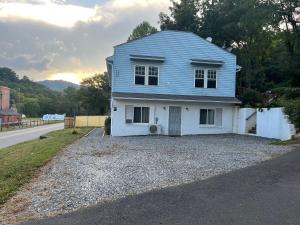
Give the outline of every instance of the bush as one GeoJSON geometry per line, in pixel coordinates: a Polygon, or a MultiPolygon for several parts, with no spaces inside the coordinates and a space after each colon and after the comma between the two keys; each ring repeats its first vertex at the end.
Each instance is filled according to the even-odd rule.
{"type": "Polygon", "coordinates": [[[104,127],[105,133],[106,135],[110,135],[111,133],[111,117],[108,117],[105,121],[105,129],[104,127]]]}
{"type": "Polygon", "coordinates": [[[293,99],[300,98],[300,88],[295,88],[283,87],[279,87],[281,88],[276,88],[272,90],[272,92],[280,96],[282,96],[286,99],[293,99]]]}
{"type": "Polygon", "coordinates": [[[298,131],[299,131],[300,127],[300,97],[299,99],[293,100],[283,101],[282,103],[285,109],[285,113],[289,116],[290,121],[295,125],[298,131]]]}
{"type": "Polygon", "coordinates": [[[244,107],[245,105],[253,107],[257,107],[257,106],[262,104],[263,102],[263,95],[259,92],[255,90],[251,89],[247,89],[243,95],[241,96],[244,107]]]}
{"type": "Polygon", "coordinates": [[[80,133],[78,131],[74,129],[72,132],[73,135],[78,135],[80,133]]]}

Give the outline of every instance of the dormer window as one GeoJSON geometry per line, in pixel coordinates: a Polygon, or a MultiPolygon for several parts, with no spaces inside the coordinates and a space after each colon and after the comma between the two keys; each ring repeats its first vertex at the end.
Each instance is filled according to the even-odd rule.
{"type": "Polygon", "coordinates": [[[158,66],[148,65],[135,65],[135,84],[138,85],[150,85],[154,86],[158,85],[159,73],[159,68],[158,66]]]}
{"type": "Polygon", "coordinates": [[[194,74],[195,78],[194,84],[195,88],[216,88],[217,86],[217,70],[215,69],[205,69],[199,68],[194,70],[194,74]]]}

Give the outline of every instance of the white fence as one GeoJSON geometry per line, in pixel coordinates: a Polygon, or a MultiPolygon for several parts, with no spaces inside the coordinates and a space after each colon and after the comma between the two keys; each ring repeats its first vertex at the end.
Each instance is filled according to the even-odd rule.
{"type": "Polygon", "coordinates": [[[237,124],[237,133],[242,134],[249,134],[249,132],[253,127],[256,132],[256,136],[278,139],[283,140],[287,140],[291,139],[294,134],[295,136],[295,126],[289,121],[288,116],[284,114],[283,108],[269,108],[271,109],[264,108],[260,109],[246,108],[240,108],[238,113],[237,124]]]}
{"type": "Polygon", "coordinates": [[[286,140],[291,139],[294,134],[295,136],[295,129],[294,125],[289,122],[288,116],[284,114],[283,109],[284,108],[274,108],[268,109],[264,108],[260,111],[257,111],[257,136],[259,136],[269,138],[274,138],[282,140],[286,140]]]}
{"type": "Polygon", "coordinates": [[[249,130],[250,129],[254,126],[256,125],[256,115],[253,114],[255,114],[257,110],[252,108],[240,108],[238,114],[238,124],[237,122],[238,128],[237,133],[240,134],[247,134],[249,130]]]}

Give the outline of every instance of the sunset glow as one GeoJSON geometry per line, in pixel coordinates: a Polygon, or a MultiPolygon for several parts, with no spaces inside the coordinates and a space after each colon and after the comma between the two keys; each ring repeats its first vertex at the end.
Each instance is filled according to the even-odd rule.
{"type": "Polygon", "coordinates": [[[81,80],[80,75],[73,73],[57,73],[59,74],[54,74],[49,77],[49,80],[62,80],[70,82],[77,84],[81,84],[80,83],[81,80]]]}

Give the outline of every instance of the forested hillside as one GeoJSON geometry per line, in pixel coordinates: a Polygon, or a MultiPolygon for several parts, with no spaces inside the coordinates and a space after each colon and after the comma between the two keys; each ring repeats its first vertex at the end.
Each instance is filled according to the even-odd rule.
{"type": "Polygon", "coordinates": [[[83,81],[79,90],[71,87],[66,89],[62,92],[54,91],[41,84],[32,81],[27,77],[25,76],[21,78],[12,70],[8,68],[0,68],[0,86],[6,86],[11,88],[11,104],[18,108],[18,112],[25,114],[28,117],[38,117],[47,114],[55,113],[71,115],[98,115],[107,113],[109,109],[109,88],[106,74],[102,75],[97,75],[83,81]]]}

